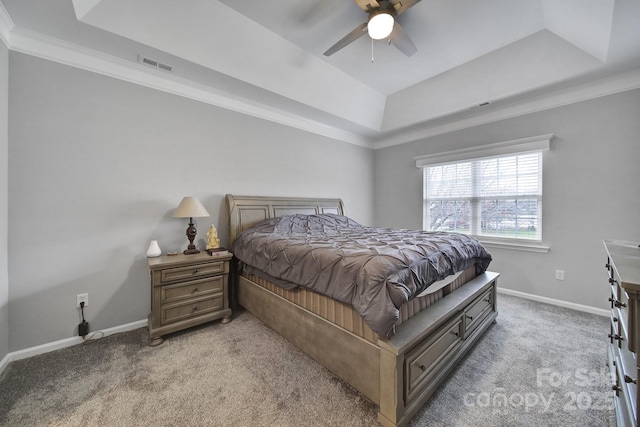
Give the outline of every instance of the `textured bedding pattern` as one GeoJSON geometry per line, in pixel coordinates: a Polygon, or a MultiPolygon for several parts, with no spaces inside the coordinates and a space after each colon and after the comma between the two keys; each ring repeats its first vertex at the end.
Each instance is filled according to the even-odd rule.
{"type": "Polygon", "coordinates": [[[401,229],[365,227],[347,217],[331,214],[314,215],[291,215],[266,220],[242,232],[230,247],[246,272],[257,275],[286,288],[301,286],[353,306],[372,330],[381,336],[389,336],[399,316],[399,307],[420,293],[435,281],[474,265],[477,274],[484,272],[491,261],[491,256],[477,240],[469,236],[455,233],[429,232],[401,229]]]}

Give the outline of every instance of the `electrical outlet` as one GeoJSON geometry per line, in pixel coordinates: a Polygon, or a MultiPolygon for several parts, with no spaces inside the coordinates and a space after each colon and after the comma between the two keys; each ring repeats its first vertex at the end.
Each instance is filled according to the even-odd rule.
{"type": "Polygon", "coordinates": [[[563,270],[556,270],[555,275],[556,280],[560,280],[561,281],[565,280],[565,271],[563,270]]]}
{"type": "Polygon", "coordinates": [[[77,308],[80,308],[81,306],[81,302],[84,302],[84,307],[87,307],[88,305],[88,293],[83,293],[85,294],[78,294],[77,297],[77,308]]]}

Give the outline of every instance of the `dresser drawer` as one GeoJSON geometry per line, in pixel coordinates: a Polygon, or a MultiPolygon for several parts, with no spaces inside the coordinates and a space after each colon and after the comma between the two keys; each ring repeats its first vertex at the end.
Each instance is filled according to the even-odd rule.
{"type": "Polygon", "coordinates": [[[458,315],[434,333],[433,337],[426,342],[407,353],[405,361],[405,392],[406,400],[410,401],[415,395],[419,395],[421,391],[431,383],[432,378],[438,374],[440,369],[446,364],[450,357],[450,355],[462,342],[462,333],[463,325],[462,316],[458,315]]]}
{"type": "Polygon", "coordinates": [[[618,421],[618,425],[624,427],[636,425],[636,404],[634,400],[637,395],[635,391],[633,395],[629,394],[629,386],[625,382],[624,377],[624,373],[622,372],[620,360],[616,357],[614,361],[615,374],[614,395],[614,399],[616,410],[616,417],[618,421]]]}
{"type": "Polygon", "coordinates": [[[476,299],[465,311],[464,315],[465,321],[465,336],[471,333],[479,326],[483,319],[487,317],[493,310],[494,304],[493,298],[493,293],[490,288],[489,290],[476,299]]]}
{"type": "Polygon", "coordinates": [[[221,292],[224,290],[224,284],[226,276],[220,275],[214,277],[169,285],[165,285],[160,288],[160,300],[161,304],[171,303],[192,298],[198,298],[204,296],[221,292]]]}
{"type": "Polygon", "coordinates": [[[180,267],[164,269],[161,272],[161,283],[166,283],[191,279],[206,276],[218,274],[228,273],[224,267],[229,264],[222,261],[215,261],[213,262],[203,263],[195,265],[180,267]]]}
{"type": "Polygon", "coordinates": [[[204,315],[215,312],[224,308],[224,295],[221,294],[217,296],[209,298],[202,298],[186,302],[182,304],[174,304],[162,306],[161,311],[161,324],[165,324],[184,320],[204,315]]]}

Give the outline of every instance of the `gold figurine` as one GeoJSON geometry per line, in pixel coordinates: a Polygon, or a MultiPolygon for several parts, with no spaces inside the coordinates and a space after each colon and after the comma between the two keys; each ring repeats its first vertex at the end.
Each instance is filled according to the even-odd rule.
{"type": "Polygon", "coordinates": [[[220,247],[220,241],[218,237],[217,231],[213,224],[211,226],[206,234],[207,236],[207,241],[206,248],[207,250],[212,249],[216,249],[220,247]]]}

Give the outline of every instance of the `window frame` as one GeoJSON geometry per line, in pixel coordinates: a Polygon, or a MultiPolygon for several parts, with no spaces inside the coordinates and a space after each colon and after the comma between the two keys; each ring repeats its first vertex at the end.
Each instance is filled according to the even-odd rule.
{"type": "MultiPolygon", "coordinates": [[[[417,167],[422,169],[423,191],[422,197],[423,221],[423,229],[425,229],[426,214],[425,209],[426,191],[425,184],[425,171],[428,167],[446,164],[480,160],[486,158],[523,154],[534,152],[542,152],[541,159],[541,169],[539,173],[542,188],[544,151],[549,150],[553,134],[538,136],[474,147],[465,149],[455,150],[422,156],[414,157],[417,167]]],[[[542,210],[541,206],[543,194],[538,201],[539,206],[539,220],[540,233],[538,239],[529,239],[493,236],[484,236],[471,234],[487,246],[505,249],[524,250],[545,253],[549,251],[549,247],[542,244],[542,210]]],[[[473,233],[473,226],[470,232],[473,233]]]]}

